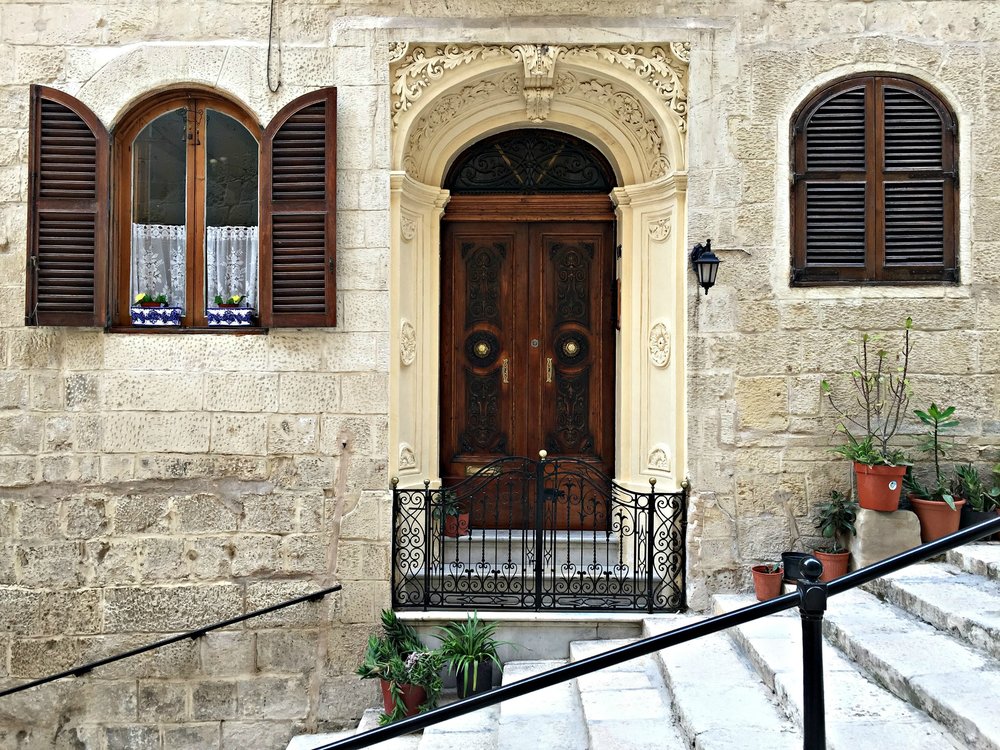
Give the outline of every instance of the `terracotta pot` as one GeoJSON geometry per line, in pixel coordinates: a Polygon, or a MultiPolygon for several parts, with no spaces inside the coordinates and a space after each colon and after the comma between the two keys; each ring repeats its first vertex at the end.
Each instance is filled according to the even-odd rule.
{"type": "Polygon", "coordinates": [[[758,601],[765,601],[779,596],[781,592],[783,573],[781,567],[775,572],[768,572],[769,565],[756,565],[751,568],[754,584],[756,597],[758,601]]]}
{"type": "Polygon", "coordinates": [[[854,469],[856,476],[858,495],[858,500],[860,507],[871,510],[889,512],[897,510],[902,486],[902,479],[906,472],[906,466],[871,465],[855,462],[854,469]]]}
{"type": "MultiPolygon", "coordinates": [[[[408,684],[399,684],[406,717],[415,715],[419,712],[419,708],[426,700],[426,692],[423,686],[408,684]]],[[[391,714],[396,705],[392,695],[389,682],[385,680],[380,680],[383,699],[383,706],[386,714],[391,714]]]]}
{"type": "Polygon", "coordinates": [[[841,553],[830,553],[817,550],[813,554],[823,565],[823,572],[820,577],[820,581],[827,582],[844,575],[848,572],[850,553],[845,551],[841,553]]]}
{"type": "Polygon", "coordinates": [[[921,540],[925,543],[935,540],[957,531],[959,527],[961,510],[966,501],[962,499],[955,498],[956,509],[951,509],[948,504],[942,501],[928,500],[909,495],[912,508],[920,522],[921,540]]]}
{"type": "Polygon", "coordinates": [[[444,518],[444,535],[447,537],[457,537],[469,534],[470,517],[470,513],[460,513],[456,516],[447,514],[444,518]]]}

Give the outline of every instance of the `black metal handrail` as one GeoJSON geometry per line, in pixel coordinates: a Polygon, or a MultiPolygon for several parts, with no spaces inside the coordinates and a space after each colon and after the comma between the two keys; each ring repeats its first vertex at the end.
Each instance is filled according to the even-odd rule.
{"type": "Polygon", "coordinates": [[[319,601],[329,594],[341,590],[342,586],[338,584],[334,586],[322,589],[257,610],[209,625],[191,630],[104,658],[0,691],[0,697],[2,697],[71,676],[80,677],[98,667],[125,659],[187,639],[196,639],[212,631],[232,625],[286,608],[307,601],[319,601]]]}
{"type": "Polygon", "coordinates": [[[896,555],[826,583],[817,580],[822,570],[821,562],[811,557],[803,562],[803,571],[811,577],[799,582],[797,591],[619,647],[438,708],[334,742],[317,746],[312,750],[358,750],[497,703],[545,688],[676,645],[719,632],[799,605],[803,630],[803,746],[805,750],[824,750],[826,746],[822,653],[822,622],[828,596],[839,594],[967,543],[1000,531],[1000,516],[896,555]]]}

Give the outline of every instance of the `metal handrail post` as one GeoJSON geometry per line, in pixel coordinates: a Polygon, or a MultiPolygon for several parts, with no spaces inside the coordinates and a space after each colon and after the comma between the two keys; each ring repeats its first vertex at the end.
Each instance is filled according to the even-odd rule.
{"type": "Polygon", "coordinates": [[[823,614],[827,607],[827,585],[818,580],[823,570],[822,562],[811,556],[801,562],[801,569],[805,578],[798,581],[799,607],[802,629],[803,683],[803,750],[826,750],[823,653],[823,614]]]}

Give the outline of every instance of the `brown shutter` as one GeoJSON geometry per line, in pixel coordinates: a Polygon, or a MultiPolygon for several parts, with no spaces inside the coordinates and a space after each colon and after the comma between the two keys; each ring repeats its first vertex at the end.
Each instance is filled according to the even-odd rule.
{"type": "Polygon", "coordinates": [[[29,178],[28,255],[26,302],[26,325],[104,326],[106,322],[106,299],[109,196],[109,139],[107,131],[95,115],[75,98],[51,88],[31,86],[29,178]]]}
{"type": "Polygon", "coordinates": [[[263,137],[260,268],[261,278],[261,316],[263,325],[275,327],[335,326],[336,237],[336,89],[328,88],[301,96],[283,108],[267,127],[263,137]]]}

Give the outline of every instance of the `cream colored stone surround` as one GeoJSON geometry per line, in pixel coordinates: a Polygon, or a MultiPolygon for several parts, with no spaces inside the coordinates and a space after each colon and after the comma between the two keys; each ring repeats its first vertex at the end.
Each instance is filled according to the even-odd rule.
{"type": "Polygon", "coordinates": [[[600,45],[484,44],[389,44],[392,123],[390,273],[390,470],[404,486],[417,486],[426,478],[439,481],[439,399],[440,221],[449,196],[440,186],[452,159],[471,143],[494,133],[521,127],[544,127],[571,133],[598,147],[611,163],[621,186],[613,191],[622,255],[617,271],[622,285],[621,329],[617,340],[616,455],[617,481],[642,488],[655,476],[663,489],[677,489],[685,474],[685,364],[687,261],[685,229],[687,78],[688,46],[680,43],[600,45]]]}

